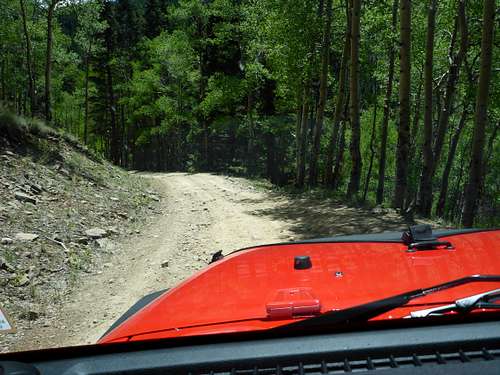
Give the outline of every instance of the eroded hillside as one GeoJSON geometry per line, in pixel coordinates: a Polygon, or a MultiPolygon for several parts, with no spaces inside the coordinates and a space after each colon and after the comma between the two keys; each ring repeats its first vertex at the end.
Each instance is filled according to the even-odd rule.
{"type": "MultiPolygon", "coordinates": [[[[29,326],[36,321],[38,325],[50,324],[50,320],[63,298],[78,282],[80,273],[97,272],[108,265],[103,261],[109,253],[116,252],[115,238],[134,234],[143,216],[151,216],[160,198],[152,191],[146,180],[126,172],[91,154],[75,142],[55,133],[40,135],[24,134],[22,140],[10,138],[6,132],[0,138],[0,279],[1,296],[0,304],[22,335],[23,327],[29,326]]],[[[12,336],[3,336],[0,340],[12,340],[12,336]]]]}

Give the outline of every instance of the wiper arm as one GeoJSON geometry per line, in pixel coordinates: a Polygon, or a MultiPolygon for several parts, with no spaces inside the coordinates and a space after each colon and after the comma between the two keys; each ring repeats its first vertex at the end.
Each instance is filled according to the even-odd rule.
{"type": "Polygon", "coordinates": [[[500,275],[471,275],[427,288],[414,290],[379,300],[341,310],[337,310],[329,311],[320,315],[270,329],[274,331],[288,331],[291,329],[297,329],[330,326],[340,324],[345,324],[365,321],[404,305],[413,299],[417,298],[465,284],[477,282],[493,282],[500,281],[500,275]]]}
{"type": "Polygon", "coordinates": [[[413,311],[407,316],[404,318],[421,318],[433,315],[441,315],[447,312],[455,311],[464,312],[479,308],[492,309],[500,309],[500,304],[489,302],[493,300],[500,298],[500,289],[496,289],[490,291],[459,299],[451,304],[423,310],[413,311]]]}

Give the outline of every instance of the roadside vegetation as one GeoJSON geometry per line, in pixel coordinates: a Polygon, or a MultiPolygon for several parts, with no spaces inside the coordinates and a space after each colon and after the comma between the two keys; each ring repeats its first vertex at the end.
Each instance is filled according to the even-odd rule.
{"type": "Polygon", "coordinates": [[[11,112],[44,120],[49,129],[32,119],[25,125],[43,134],[60,128],[115,164],[129,169],[228,172],[267,179],[277,186],[291,186],[303,190],[324,188],[352,203],[392,207],[407,216],[418,215],[464,226],[498,226],[500,222],[500,104],[498,5],[494,0],[475,1],[343,0],[302,1],[264,0],[231,1],[171,0],[64,1],[0,0],[0,99],[11,112]]]}
{"type": "MultiPolygon", "coordinates": [[[[52,324],[58,310],[75,287],[79,285],[82,274],[101,272],[109,255],[120,251],[116,244],[119,239],[135,234],[142,227],[144,219],[157,211],[157,202],[160,198],[152,191],[147,180],[126,172],[89,151],[73,136],[47,126],[41,120],[27,119],[2,110],[0,117],[0,270],[1,308],[10,312],[10,317],[20,333],[35,323],[40,326],[52,324]]],[[[0,338],[0,351],[7,350],[19,337],[4,335],[0,338]]]]}

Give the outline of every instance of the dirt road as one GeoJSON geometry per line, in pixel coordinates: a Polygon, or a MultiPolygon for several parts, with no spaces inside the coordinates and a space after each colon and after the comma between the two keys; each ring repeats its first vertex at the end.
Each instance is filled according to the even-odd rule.
{"type": "Polygon", "coordinates": [[[84,275],[81,283],[70,300],[65,304],[52,325],[38,328],[35,323],[32,330],[25,332],[24,337],[14,349],[61,346],[94,343],[111,324],[136,301],[149,292],[172,287],[207,264],[214,252],[221,249],[225,253],[239,248],[256,244],[289,240],[291,235],[285,222],[253,214],[257,210],[271,209],[275,203],[266,199],[265,193],[257,191],[246,180],[207,174],[170,173],[149,175],[162,195],[162,214],[146,226],[136,235],[125,242],[113,245],[114,252],[98,274],[84,275]]]}
{"type": "Polygon", "coordinates": [[[54,318],[53,323],[39,326],[35,323],[32,328],[22,334],[14,350],[94,343],[111,324],[138,299],[153,291],[172,287],[206,265],[215,251],[221,250],[225,253],[246,246],[304,238],[356,232],[376,232],[404,227],[404,221],[395,213],[355,209],[327,199],[292,198],[255,188],[245,179],[206,174],[169,173],[145,175],[153,180],[162,196],[161,213],[134,235],[112,245],[114,249],[99,273],[83,275],[79,285],[54,318]]]}

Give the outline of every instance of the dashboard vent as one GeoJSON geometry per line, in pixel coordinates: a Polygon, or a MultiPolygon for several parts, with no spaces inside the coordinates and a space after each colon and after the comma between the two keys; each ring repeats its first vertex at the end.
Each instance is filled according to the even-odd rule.
{"type": "Polygon", "coordinates": [[[289,359],[284,363],[277,363],[273,365],[251,365],[213,370],[206,370],[199,372],[190,372],[191,375],[197,374],[210,375],[270,375],[274,374],[279,375],[303,375],[357,373],[372,372],[376,370],[385,370],[393,368],[416,367],[431,365],[436,365],[461,364],[470,362],[500,360],[500,349],[489,349],[483,348],[479,350],[459,350],[451,352],[440,352],[436,351],[426,354],[420,354],[412,353],[403,355],[399,354],[380,357],[348,358],[341,360],[326,357],[323,359],[311,361],[306,358],[298,358],[295,363],[289,359]]]}

